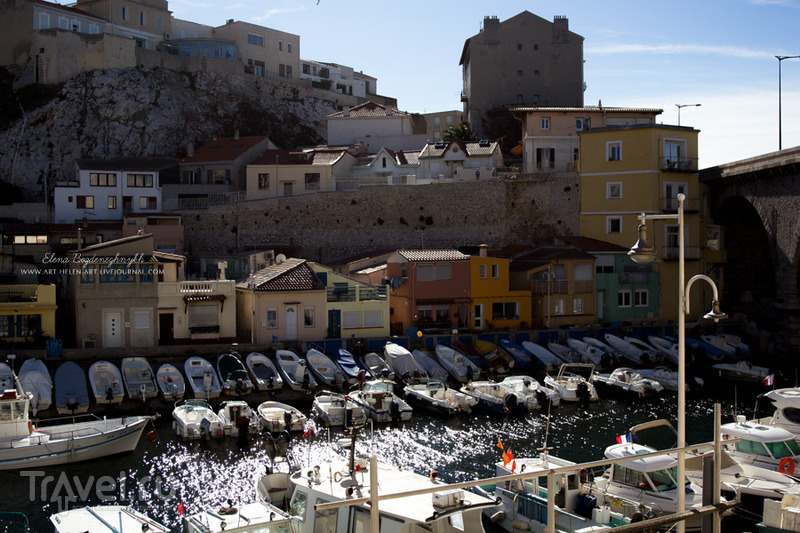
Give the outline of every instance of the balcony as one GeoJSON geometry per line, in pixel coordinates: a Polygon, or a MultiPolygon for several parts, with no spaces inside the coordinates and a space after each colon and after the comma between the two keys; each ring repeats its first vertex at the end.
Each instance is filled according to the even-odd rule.
{"type": "MultiPolygon", "coordinates": [[[[678,246],[662,247],[663,259],[666,261],[678,261],[680,250],[678,246]]],[[[685,260],[689,261],[694,260],[699,260],[701,257],[701,251],[699,246],[685,246],[685,260]]]]}
{"type": "Polygon", "coordinates": [[[544,295],[551,294],[568,294],[569,282],[566,280],[554,280],[550,281],[544,280],[531,280],[532,285],[531,289],[534,294],[544,295]]]}
{"type": "Polygon", "coordinates": [[[660,159],[660,169],[665,172],[674,172],[689,173],[698,171],[698,158],[692,158],[668,156],[662,156],[660,159]]]}
{"type": "Polygon", "coordinates": [[[377,286],[369,286],[361,287],[355,286],[327,288],[327,302],[348,302],[365,301],[386,300],[387,288],[384,284],[377,286]]]}
{"type": "MultiPolygon", "coordinates": [[[[668,213],[677,213],[679,205],[677,198],[673,197],[672,198],[662,197],[660,203],[662,211],[668,213]]],[[[684,209],[685,213],[694,213],[699,212],[702,206],[702,201],[698,198],[687,198],[684,201],[684,209]]]]}
{"type": "Polygon", "coordinates": [[[620,285],[644,285],[649,283],[651,272],[626,272],[624,273],[620,273],[618,279],[620,285]]]}

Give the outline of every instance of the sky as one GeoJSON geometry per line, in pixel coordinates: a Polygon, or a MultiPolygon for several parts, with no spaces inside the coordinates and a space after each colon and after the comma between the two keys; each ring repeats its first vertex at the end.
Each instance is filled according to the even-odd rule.
{"type": "Polygon", "coordinates": [[[230,18],[300,35],[300,56],[304,59],[340,63],[377,78],[378,94],[396,98],[400,110],[411,112],[461,110],[462,71],[458,63],[465,40],[479,33],[484,16],[496,16],[502,21],[526,10],[552,22],[554,16],[566,16],[571,31],[584,37],[585,106],[652,107],[664,109],[657,121],[666,124],[678,124],[679,105],[702,104],[680,109],[680,125],[699,129],[700,169],[777,151],[779,147],[779,91],[782,108],[782,148],[800,146],[800,59],[777,60],[775,56],[800,55],[800,0],[674,0],[667,3],[638,0],[481,1],[469,0],[234,0],[222,4],[214,0],[169,0],[174,17],[218,27],[230,18]]]}

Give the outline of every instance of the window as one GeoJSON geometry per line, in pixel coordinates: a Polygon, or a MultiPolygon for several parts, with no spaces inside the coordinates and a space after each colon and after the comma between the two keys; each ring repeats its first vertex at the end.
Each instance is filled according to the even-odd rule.
{"type": "Polygon", "coordinates": [[[13,241],[14,244],[47,244],[48,240],[46,235],[15,235],[13,241]]]}
{"type": "Polygon", "coordinates": [[[523,70],[517,70],[517,77],[523,77],[523,70]]]}
{"type": "Polygon", "coordinates": [[[287,196],[292,196],[293,192],[293,183],[291,182],[287,182],[283,184],[283,195],[289,197],[287,196]]]}
{"type": "Polygon", "coordinates": [[[127,174],[127,187],[153,187],[153,182],[154,174],[127,174]]]}
{"type": "Polygon", "coordinates": [[[269,329],[278,329],[278,313],[276,308],[266,308],[266,327],[269,329]]]}
{"type": "Polygon", "coordinates": [[[163,15],[161,14],[156,14],[156,28],[159,30],[163,30],[163,15]]]}
{"type": "Polygon", "coordinates": [[[388,158],[384,157],[382,159],[382,168],[386,168],[387,164],[387,159],[388,158]]]}
{"type": "Polygon", "coordinates": [[[315,310],[313,306],[304,307],[304,326],[309,328],[315,326],[315,310]]]}
{"type": "Polygon", "coordinates": [[[189,306],[188,311],[188,325],[190,333],[210,333],[219,331],[219,306],[214,304],[212,305],[204,304],[202,305],[194,304],[189,306]]]}
{"type": "Polygon", "coordinates": [[[287,53],[292,53],[292,43],[290,42],[288,43],[287,44],[287,53]]]}
{"type": "Polygon", "coordinates": [[[259,77],[264,77],[265,66],[264,62],[260,61],[255,61],[254,64],[254,74],[259,77]]]}
{"type": "Polygon", "coordinates": [[[76,196],[76,208],[81,209],[94,209],[94,196],[76,196]]]}
{"type": "Polygon", "coordinates": [[[286,66],[283,64],[279,64],[279,77],[286,77],[286,66]]]}
{"type": "Polygon", "coordinates": [[[140,282],[145,282],[149,283],[153,281],[153,274],[158,272],[158,264],[141,264],[140,282]]]}
{"type": "Polygon", "coordinates": [[[606,142],[607,156],[607,161],[621,161],[621,155],[622,143],[623,142],[619,141],[606,142]]]}
{"type": "Polygon", "coordinates": [[[538,50],[539,49],[539,45],[538,44],[534,44],[533,47],[534,50],[538,50]]]}
{"type": "Polygon", "coordinates": [[[283,50],[283,41],[278,40],[278,50],[281,51],[283,50]]]}
{"type": "Polygon", "coordinates": [[[141,196],[139,199],[139,210],[157,210],[157,197],[152,197],[141,196]]]}
{"type": "Polygon", "coordinates": [[[100,283],[131,283],[135,282],[135,272],[128,265],[116,263],[112,263],[107,266],[103,266],[100,270],[100,283]]]}
{"type": "Polygon", "coordinates": [[[634,296],[634,305],[637,307],[647,307],[649,304],[649,294],[648,289],[636,289],[634,296]]]}
{"type": "Polygon", "coordinates": [[[49,14],[45,13],[39,13],[39,29],[48,29],[50,24],[50,19],[49,14]]]}
{"type": "Polygon", "coordinates": [[[259,173],[258,176],[258,189],[261,190],[265,190],[269,189],[269,173],[259,173]]]}
{"type": "Polygon", "coordinates": [[[517,50],[520,51],[523,49],[523,45],[521,44],[517,44],[517,50]]]}
{"type": "Polygon", "coordinates": [[[611,256],[600,256],[596,258],[595,266],[595,270],[596,274],[614,274],[614,258],[611,256]]]}
{"type": "Polygon", "coordinates": [[[617,216],[611,216],[607,218],[607,233],[611,234],[614,233],[622,233],[622,218],[617,216]]]}
{"type": "Polygon", "coordinates": [[[141,26],[145,26],[146,24],[146,15],[145,11],[140,10],[139,13],[139,25],[141,26]]]}
{"type": "Polygon", "coordinates": [[[524,102],[524,98],[523,94],[517,94],[516,99],[517,103],[522,103],[524,102]]]}
{"type": "Polygon", "coordinates": [[[497,279],[500,277],[499,270],[499,264],[492,264],[491,267],[491,275],[493,279],[497,279]]]}
{"type": "Polygon", "coordinates": [[[536,166],[537,170],[548,169],[555,169],[555,148],[536,148],[536,166]]]}
{"type": "Polygon", "coordinates": [[[81,266],[81,272],[80,277],[81,283],[93,284],[95,281],[96,266],[86,265],[81,266]]]}
{"type": "Polygon", "coordinates": [[[417,267],[417,281],[423,282],[424,281],[433,281],[434,277],[434,264],[418,264],[417,267]]]}
{"type": "Polygon", "coordinates": [[[90,178],[89,180],[90,186],[115,187],[117,186],[116,174],[112,173],[90,173],[90,178]]]}
{"type": "Polygon", "coordinates": [[[688,184],[679,182],[665,182],[664,187],[665,209],[677,210],[679,206],[677,195],[681,193],[688,196],[687,189],[688,191],[688,184]]]}
{"type": "Polygon", "coordinates": [[[681,163],[684,163],[686,159],[686,140],[672,139],[666,139],[664,149],[665,161],[667,168],[681,168],[681,163]]]}
{"type": "Polygon", "coordinates": [[[378,310],[364,310],[364,328],[378,328],[383,327],[383,313],[378,310]]]}
{"type": "Polygon", "coordinates": [[[360,329],[362,326],[361,315],[361,311],[342,311],[342,329],[360,329]]]}
{"type": "Polygon", "coordinates": [[[622,199],[622,182],[610,182],[606,184],[606,194],[607,199],[622,199]]]}
{"type": "Polygon", "coordinates": [[[580,297],[575,297],[577,298],[573,298],[573,314],[583,314],[584,312],[584,298],[580,297]]]}
{"type": "Polygon", "coordinates": [[[670,248],[679,248],[679,226],[670,224],[665,226],[666,235],[665,242],[665,247],[670,248]]]}
{"type": "Polygon", "coordinates": [[[717,251],[722,250],[722,227],[715,225],[707,225],[706,246],[707,250],[712,250],[717,251]]]}
{"type": "Polygon", "coordinates": [[[58,19],[58,25],[59,29],[69,30],[69,20],[67,17],[63,16],[59,16],[58,19]]]}
{"type": "Polygon", "coordinates": [[[247,40],[248,44],[250,44],[258,46],[264,46],[264,38],[262,35],[252,34],[248,33],[247,40]]]}
{"type": "Polygon", "coordinates": [[[448,263],[441,263],[435,265],[435,278],[437,281],[446,280],[451,280],[451,265],[448,263]]]}
{"type": "Polygon", "coordinates": [[[292,78],[293,76],[293,71],[292,66],[288,65],[286,65],[286,77],[288,78],[292,78]]]}
{"type": "Polygon", "coordinates": [[[434,313],[434,307],[429,305],[422,305],[418,306],[417,319],[421,322],[429,322],[433,321],[434,313]]]}
{"type": "Polygon", "coordinates": [[[483,264],[479,265],[479,270],[480,274],[479,275],[481,279],[486,279],[487,277],[487,266],[486,264],[483,264]]]}
{"type": "Polygon", "coordinates": [[[16,316],[17,332],[17,336],[24,337],[37,335],[41,333],[41,315],[20,315],[16,316]]]}
{"type": "Polygon", "coordinates": [[[519,318],[519,302],[494,302],[492,305],[492,320],[511,320],[519,318]]]}
{"type": "Polygon", "coordinates": [[[117,197],[115,196],[108,196],[107,199],[107,209],[112,210],[113,210],[117,208],[117,197]]]}
{"type": "Polygon", "coordinates": [[[128,20],[128,12],[127,7],[126,5],[122,5],[121,8],[121,16],[122,20],[128,20]]]}
{"type": "Polygon", "coordinates": [[[305,521],[306,506],[307,502],[307,497],[305,493],[298,491],[297,490],[294,494],[290,503],[289,509],[290,515],[297,518],[301,521],[305,521]]]}
{"type": "Polygon", "coordinates": [[[540,70],[536,69],[534,71],[534,75],[535,77],[539,77],[540,75],[540,70]]]}
{"type": "Polygon", "coordinates": [[[305,190],[320,190],[320,173],[305,173],[305,190]]]}
{"type": "Polygon", "coordinates": [[[554,304],[554,315],[566,315],[566,302],[565,298],[556,298],[554,304]]]}
{"type": "Polygon", "coordinates": [[[631,307],[631,291],[626,289],[627,290],[618,290],[618,307],[623,308],[627,308],[631,307]]]}
{"type": "Polygon", "coordinates": [[[208,183],[211,184],[225,184],[230,182],[230,169],[214,169],[207,171],[208,183]]]}
{"type": "Polygon", "coordinates": [[[541,119],[541,126],[542,130],[549,130],[550,128],[550,119],[546,117],[545,117],[541,119]]]}

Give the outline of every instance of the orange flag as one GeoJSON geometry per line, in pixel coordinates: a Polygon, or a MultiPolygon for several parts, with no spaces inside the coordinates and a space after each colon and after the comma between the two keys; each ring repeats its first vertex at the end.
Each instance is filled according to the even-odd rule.
{"type": "Polygon", "coordinates": [[[503,445],[500,439],[498,439],[496,446],[502,450],[503,449],[504,449],[503,445]]]}
{"type": "Polygon", "coordinates": [[[507,452],[504,451],[502,455],[503,463],[504,468],[507,465],[510,460],[507,452]]]}

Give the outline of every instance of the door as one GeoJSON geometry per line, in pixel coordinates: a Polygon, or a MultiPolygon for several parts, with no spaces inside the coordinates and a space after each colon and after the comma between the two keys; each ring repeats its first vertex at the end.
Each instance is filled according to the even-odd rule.
{"type": "Polygon", "coordinates": [[[103,347],[121,347],[121,313],[117,312],[110,312],[105,314],[105,317],[103,333],[103,347]]]}
{"type": "Polygon", "coordinates": [[[603,320],[604,316],[604,297],[605,291],[598,291],[596,297],[597,295],[596,313],[598,322],[603,320]]]}
{"type": "Polygon", "coordinates": [[[328,315],[328,338],[341,338],[341,310],[329,310],[328,315]]]}
{"type": "Polygon", "coordinates": [[[476,304],[474,307],[474,329],[478,330],[482,330],[484,328],[483,311],[483,304],[476,304]]]}
{"type": "Polygon", "coordinates": [[[297,306],[292,305],[285,308],[285,340],[290,341],[297,340],[297,325],[298,321],[297,316],[297,306]]]}
{"type": "Polygon", "coordinates": [[[159,345],[172,345],[174,340],[174,332],[173,327],[174,321],[172,313],[159,314],[159,345]]]}

